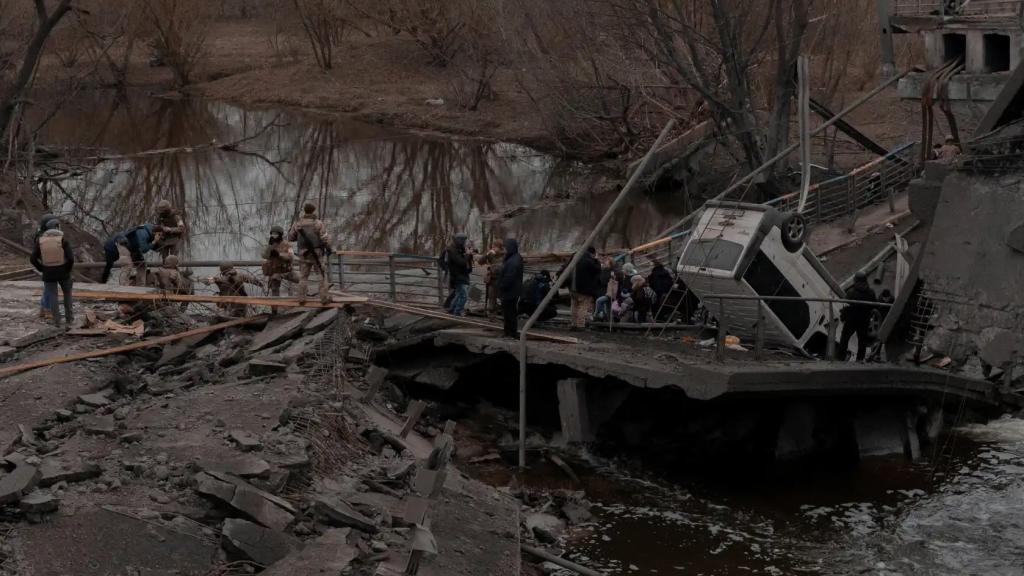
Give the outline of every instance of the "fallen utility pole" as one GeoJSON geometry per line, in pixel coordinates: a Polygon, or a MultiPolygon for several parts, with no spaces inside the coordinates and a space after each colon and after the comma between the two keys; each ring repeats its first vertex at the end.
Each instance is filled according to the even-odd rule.
{"type": "Polygon", "coordinates": [[[518,465],[522,470],[526,465],[526,444],[527,344],[528,332],[538,320],[542,313],[572,273],[584,254],[604,228],[612,216],[625,201],[642,174],[646,172],[647,165],[654,153],[659,148],[675,124],[675,120],[671,119],[665,126],[611,205],[570,260],[524,326],[520,334],[520,356],[519,441],[518,465]]]}
{"type": "Polygon", "coordinates": [[[47,366],[106,356],[162,345],[193,336],[213,332],[232,327],[255,323],[267,319],[267,315],[252,316],[194,329],[172,335],[139,341],[131,344],[105,349],[24,363],[0,369],[0,378],[6,377],[26,371],[47,366]]]}
{"type": "Polygon", "coordinates": [[[537,548],[524,544],[520,545],[521,550],[539,558],[575,572],[584,576],[606,576],[602,573],[575,563],[537,548]]]}

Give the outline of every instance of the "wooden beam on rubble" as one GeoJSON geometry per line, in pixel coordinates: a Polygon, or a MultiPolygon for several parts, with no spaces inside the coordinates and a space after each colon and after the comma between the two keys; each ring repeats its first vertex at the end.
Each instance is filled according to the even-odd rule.
{"type": "Polygon", "coordinates": [[[74,354],[19,364],[12,366],[0,368],[0,378],[6,377],[33,369],[59,364],[123,353],[146,348],[163,345],[193,336],[209,333],[232,327],[259,322],[266,319],[268,315],[261,315],[250,317],[242,318],[190,330],[172,335],[144,340],[130,344],[99,350],[74,354]]]}
{"type": "MultiPolygon", "coordinates": [[[[296,298],[265,297],[259,296],[224,296],[200,294],[175,294],[148,287],[112,285],[93,283],[75,283],[72,295],[74,299],[113,301],[117,302],[140,301],[165,302],[191,302],[256,305],[281,307],[340,308],[351,304],[367,302],[368,298],[348,295],[342,297],[335,297],[329,304],[321,304],[317,298],[313,297],[300,304],[296,298]]],[[[0,288],[9,287],[33,290],[37,294],[43,290],[39,281],[9,281],[0,283],[0,288]]]]}
{"type": "MultiPolygon", "coordinates": [[[[441,312],[417,307],[411,305],[368,299],[364,303],[371,306],[393,310],[426,317],[449,321],[453,323],[496,331],[503,330],[502,326],[483,321],[454,316],[441,312]]],[[[573,337],[561,336],[545,332],[529,331],[528,338],[570,344],[578,344],[579,340],[573,337]]]]}

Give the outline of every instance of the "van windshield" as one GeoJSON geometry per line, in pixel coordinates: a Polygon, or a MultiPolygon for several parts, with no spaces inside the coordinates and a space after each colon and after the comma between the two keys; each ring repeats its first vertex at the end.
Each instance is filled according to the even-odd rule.
{"type": "Polygon", "coordinates": [[[683,265],[701,268],[707,268],[732,272],[743,252],[743,245],[733,242],[717,238],[711,239],[692,240],[688,245],[683,257],[683,265]]]}

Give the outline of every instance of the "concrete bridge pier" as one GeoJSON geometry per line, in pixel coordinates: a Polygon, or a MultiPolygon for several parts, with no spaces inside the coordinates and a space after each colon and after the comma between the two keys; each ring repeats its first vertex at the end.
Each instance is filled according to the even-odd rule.
{"type": "Polygon", "coordinates": [[[584,443],[593,441],[600,426],[610,419],[626,399],[632,388],[628,386],[618,386],[596,379],[581,377],[560,379],[556,384],[562,436],[562,441],[566,444],[584,443]]]}

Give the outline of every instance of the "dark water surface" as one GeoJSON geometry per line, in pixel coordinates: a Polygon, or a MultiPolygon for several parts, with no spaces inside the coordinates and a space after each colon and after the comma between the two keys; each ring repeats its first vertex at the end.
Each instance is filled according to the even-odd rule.
{"type": "MultiPolygon", "coordinates": [[[[104,92],[79,95],[48,123],[43,140],[50,144],[92,148],[97,152],[131,155],[142,151],[243,141],[234,152],[206,148],[105,162],[67,188],[76,200],[63,206],[95,232],[104,234],[148,220],[158,199],[165,198],[183,208],[190,231],[186,255],[199,259],[254,259],[271,225],[287,226],[306,201],[319,205],[334,237],[341,249],[435,254],[454,231],[465,231],[478,246],[497,236],[516,235],[528,252],[564,250],[579,244],[612,200],[607,175],[596,169],[557,159],[519,145],[414,134],[361,123],[286,111],[244,109],[219,102],[163,99],[137,95],[126,97],[104,92]]],[[[608,248],[639,244],[652,238],[683,213],[679,198],[656,200],[641,193],[612,222],[602,244],[608,248]]],[[[61,192],[51,189],[51,204],[61,205],[61,192]]]]}

